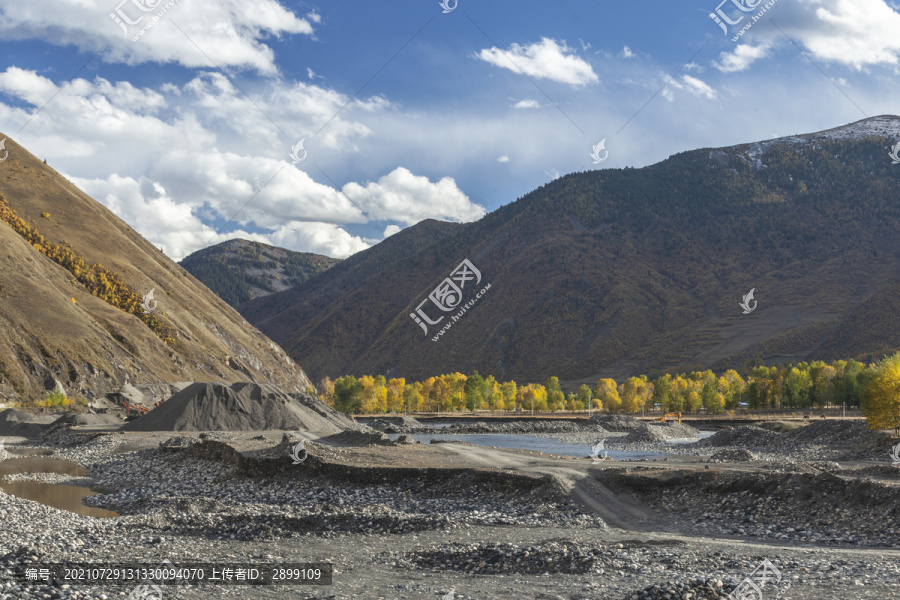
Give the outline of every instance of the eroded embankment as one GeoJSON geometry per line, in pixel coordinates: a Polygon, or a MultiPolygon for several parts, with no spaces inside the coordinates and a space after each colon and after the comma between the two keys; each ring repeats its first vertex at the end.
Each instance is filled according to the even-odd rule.
{"type": "Polygon", "coordinates": [[[820,544],[851,544],[900,547],[900,482],[864,479],[856,476],[841,476],[830,473],[777,473],[710,470],[701,471],[653,470],[638,473],[617,469],[596,473],[595,478],[613,489],[631,494],[659,510],[667,511],[681,519],[689,520],[693,526],[710,535],[732,534],[820,544]]]}
{"type": "Polygon", "coordinates": [[[226,442],[211,440],[204,440],[187,450],[189,455],[198,459],[211,460],[233,465],[237,475],[249,477],[288,475],[293,478],[320,478],[345,484],[369,485],[373,484],[390,485],[400,485],[413,482],[422,487],[432,487],[456,484],[463,484],[494,492],[528,494],[537,493],[549,500],[557,488],[548,475],[536,475],[478,468],[428,467],[406,467],[398,466],[382,467],[353,465],[329,460],[327,448],[307,442],[307,455],[300,470],[287,458],[285,452],[247,453],[240,452],[226,442]]]}
{"type": "Polygon", "coordinates": [[[108,455],[90,465],[97,485],[109,493],[90,498],[91,505],[106,507],[136,519],[131,522],[154,531],[174,531],[186,535],[238,539],[274,539],[307,535],[328,537],[351,534],[403,534],[429,530],[450,530],[478,525],[509,526],[605,527],[602,520],[578,507],[549,477],[481,468],[438,467],[437,460],[452,458],[438,449],[421,446],[405,448],[337,448],[309,442],[304,460],[295,465],[286,452],[294,441],[286,438],[276,446],[246,450],[242,443],[213,440],[192,441],[167,449],[150,449],[108,455]],[[403,466],[420,452],[425,460],[412,467],[403,466]]]}

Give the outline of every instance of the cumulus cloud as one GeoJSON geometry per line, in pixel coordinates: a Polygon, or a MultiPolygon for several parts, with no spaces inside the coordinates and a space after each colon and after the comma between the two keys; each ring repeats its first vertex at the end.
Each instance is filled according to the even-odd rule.
{"type": "Polygon", "coordinates": [[[354,183],[348,183],[343,188],[343,193],[358,204],[374,219],[390,219],[411,225],[428,218],[465,222],[479,219],[485,215],[485,208],[474,203],[458,188],[453,178],[445,177],[434,183],[424,176],[416,176],[407,169],[399,167],[389,174],[364,186],[354,183]]]}
{"type": "Polygon", "coordinates": [[[806,0],[814,8],[815,21],[801,35],[802,42],[816,57],[850,65],[858,69],[870,64],[897,64],[900,51],[900,38],[897,34],[900,29],[900,13],[883,0],[806,0]]]}
{"type": "Polygon", "coordinates": [[[523,99],[514,104],[512,108],[521,109],[540,108],[540,103],[535,100],[531,99],[523,99]]]}
{"type": "Polygon", "coordinates": [[[105,179],[89,179],[67,176],[74,184],[100,202],[127,222],[133,223],[142,235],[176,261],[199,249],[235,238],[252,240],[300,251],[313,252],[341,259],[370,246],[359,237],[352,235],[334,223],[310,221],[289,221],[280,223],[271,232],[261,233],[239,229],[220,234],[201,221],[193,207],[186,203],[176,202],[162,185],[145,177],[135,178],[113,175],[105,179]]]}
{"type": "Polygon", "coordinates": [[[42,0],[39,11],[32,3],[15,0],[0,0],[0,35],[6,40],[37,39],[53,45],[72,46],[86,52],[100,51],[100,57],[107,62],[135,65],[147,62],[162,63],[177,63],[189,68],[213,66],[210,60],[220,67],[245,68],[268,74],[277,73],[273,50],[264,42],[272,36],[295,35],[311,35],[318,15],[312,13],[305,18],[298,17],[275,0],[222,0],[210,3],[197,0],[179,0],[166,10],[167,2],[160,0],[129,1],[118,3],[106,0],[42,0]],[[131,39],[149,25],[137,41],[131,39]],[[161,11],[165,13],[156,21],[152,21],[161,11]],[[145,11],[138,7],[142,5],[153,9],[145,11]]]}
{"type": "Polygon", "coordinates": [[[631,49],[626,45],[621,52],[620,55],[625,58],[631,58],[635,56],[635,55],[631,49]]]}
{"type": "MultiPolygon", "coordinates": [[[[373,242],[348,233],[344,225],[368,223],[364,210],[373,219],[410,225],[426,218],[473,220],[482,217],[485,209],[471,202],[450,177],[432,181],[399,167],[372,184],[348,183],[337,189],[330,181],[318,182],[307,172],[289,162],[289,145],[281,140],[266,115],[299,132],[322,124],[348,100],[344,95],[306,83],[288,83],[250,101],[218,73],[204,73],[180,86],[169,84],[151,90],[123,82],[78,79],[63,87],[32,71],[12,67],[0,73],[0,92],[19,100],[14,106],[0,103],[0,123],[24,123],[35,108],[54,98],[24,132],[26,145],[45,149],[47,159],[64,162],[72,180],[176,259],[212,243],[238,236],[342,258],[367,247],[373,242]],[[239,231],[218,236],[206,223],[232,220],[239,231]]],[[[354,152],[354,141],[366,137],[371,131],[361,123],[338,118],[320,135],[309,139],[306,148],[317,157],[325,156],[329,147],[342,153],[354,152]]],[[[349,104],[348,111],[379,112],[388,103],[363,99],[349,104]]]]}
{"type": "MultiPolygon", "coordinates": [[[[765,14],[777,21],[777,27],[764,18],[754,23],[739,39],[746,44],[738,47],[734,51],[722,53],[714,66],[725,72],[741,71],[760,58],[767,56],[768,49],[775,44],[793,48],[793,43],[785,39],[785,34],[808,52],[813,59],[841,64],[860,70],[872,65],[897,65],[900,60],[900,14],[896,5],[884,0],[800,0],[792,3],[778,3],[765,14]]],[[[754,14],[733,11],[732,18],[745,17],[732,27],[729,39],[749,23],[748,16],[754,14]]]]}
{"type": "Polygon", "coordinates": [[[304,222],[286,224],[272,234],[266,236],[270,244],[299,251],[312,252],[336,258],[344,258],[370,247],[370,243],[357,236],[352,235],[340,227],[332,224],[304,222]]]}
{"type": "Polygon", "coordinates": [[[764,42],[757,45],[741,44],[737,45],[733,52],[722,52],[718,61],[713,61],[713,66],[722,72],[729,73],[743,71],[747,69],[751,64],[760,59],[767,57],[771,48],[769,43],[764,42]]]}
{"type": "Polygon", "coordinates": [[[282,158],[300,138],[330,122],[306,147],[355,152],[354,142],[371,135],[371,130],[362,123],[346,118],[352,111],[379,112],[386,104],[380,99],[354,100],[336,117],[349,98],[333,90],[300,82],[274,86],[267,93],[261,92],[248,99],[223,76],[214,72],[204,72],[180,86],[165,84],[154,90],[136,87],[127,82],[111,82],[99,77],[91,81],[76,79],[69,85],[59,85],[33,71],[10,67],[0,74],[0,92],[19,100],[15,105],[0,104],[0,123],[9,130],[14,130],[28,121],[37,108],[44,107],[38,118],[30,122],[22,140],[31,146],[48,148],[46,157],[106,155],[103,162],[85,163],[83,177],[93,169],[106,175],[111,171],[122,174],[153,165],[171,148],[189,152],[199,152],[233,140],[243,153],[282,158]],[[279,128],[290,136],[288,144],[283,140],[279,128]],[[66,139],[63,143],[47,143],[60,138],[66,139]],[[280,126],[274,127],[270,118],[280,126]]]}
{"type": "Polygon", "coordinates": [[[505,51],[495,47],[481,50],[476,57],[495,66],[507,69],[517,73],[522,73],[538,79],[546,79],[575,86],[598,82],[598,78],[589,63],[574,54],[564,41],[560,42],[546,37],[539,42],[528,45],[521,45],[514,43],[505,51]]]}

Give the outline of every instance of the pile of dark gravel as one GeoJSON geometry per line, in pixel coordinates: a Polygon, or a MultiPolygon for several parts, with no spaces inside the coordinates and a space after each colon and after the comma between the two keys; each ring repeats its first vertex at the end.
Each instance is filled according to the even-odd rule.
{"type": "Polygon", "coordinates": [[[643,422],[633,416],[610,414],[605,414],[601,415],[595,415],[585,421],[585,425],[598,425],[607,431],[614,432],[628,432],[640,426],[643,422]]]}
{"type": "Polygon", "coordinates": [[[828,420],[821,420],[780,435],[778,442],[778,446],[785,449],[789,449],[801,446],[816,446],[845,451],[843,459],[881,458],[887,461],[892,439],[883,433],[869,429],[864,421],[828,420]]]}
{"type": "Polygon", "coordinates": [[[699,436],[699,430],[689,425],[675,421],[668,421],[659,425],[664,428],[664,429],[670,438],[693,438],[699,436]]]}
{"type": "Polygon", "coordinates": [[[125,425],[121,431],[240,431],[295,430],[335,433],[348,430],[359,430],[359,426],[353,419],[332,409],[316,398],[305,394],[291,394],[274,385],[241,382],[228,385],[217,383],[193,383],[147,414],[125,425]]]}
{"type": "Polygon", "coordinates": [[[667,433],[662,425],[650,425],[642,423],[633,429],[624,437],[614,440],[615,442],[624,443],[642,443],[647,442],[651,443],[668,441],[669,437],[667,433]]]}
{"type": "Polygon", "coordinates": [[[614,441],[625,443],[647,443],[664,442],[674,438],[688,438],[697,437],[699,433],[695,428],[674,422],[672,423],[639,423],[636,427],[632,429],[628,435],[614,441]]]}
{"type": "Polygon", "coordinates": [[[742,426],[720,430],[709,437],[696,442],[695,447],[737,447],[765,449],[777,444],[783,434],[776,433],[754,426],[742,426]]]}

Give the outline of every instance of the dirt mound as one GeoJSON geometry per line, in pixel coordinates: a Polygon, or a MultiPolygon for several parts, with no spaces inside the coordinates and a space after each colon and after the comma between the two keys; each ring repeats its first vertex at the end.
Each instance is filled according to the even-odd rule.
{"type": "Polygon", "coordinates": [[[697,437],[699,432],[695,429],[686,425],[675,423],[648,423],[638,422],[637,427],[633,428],[628,435],[616,441],[628,443],[657,442],[664,442],[676,438],[686,438],[697,437]]]}
{"type": "Polygon", "coordinates": [[[229,431],[284,430],[290,429],[329,433],[358,428],[357,424],[350,418],[335,411],[320,401],[305,394],[288,394],[278,387],[270,384],[238,383],[229,386],[218,383],[194,383],[189,386],[146,415],[127,424],[122,431],[229,431]]]}
{"type": "Polygon", "coordinates": [[[607,431],[614,432],[628,432],[640,426],[643,422],[632,416],[620,415],[595,415],[585,421],[585,424],[598,425],[607,431]]]}
{"type": "Polygon", "coordinates": [[[615,441],[620,441],[624,443],[663,442],[669,439],[660,426],[650,426],[646,424],[641,424],[635,428],[626,436],[615,441]]]}
{"type": "Polygon", "coordinates": [[[754,426],[741,426],[720,430],[709,437],[696,442],[696,447],[724,447],[733,446],[753,448],[764,448],[777,443],[782,435],[754,426]]]}
{"type": "Polygon", "coordinates": [[[891,444],[890,437],[880,432],[869,429],[863,421],[822,420],[780,435],[779,448],[786,449],[801,446],[815,446],[824,447],[838,451],[847,451],[838,458],[843,460],[872,458],[887,458],[891,444]]]}
{"type": "Polygon", "coordinates": [[[795,430],[802,426],[795,423],[780,421],[766,421],[758,424],[758,426],[764,429],[780,433],[783,433],[795,430]]]}
{"type": "Polygon", "coordinates": [[[664,429],[667,435],[671,438],[695,438],[699,436],[699,431],[696,429],[686,424],[673,421],[669,421],[661,425],[664,429]]]}
{"type": "Polygon", "coordinates": [[[92,426],[116,426],[124,424],[121,418],[108,414],[101,414],[90,412],[86,413],[68,413],[63,415],[53,423],[54,425],[61,424],[92,426]]]}
{"type": "Polygon", "coordinates": [[[782,438],[785,442],[796,443],[801,443],[834,447],[842,447],[858,444],[865,441],[874,441],[888,444],[890,438],[879,432],[868,429],[864,421],[823,420],[814,422],[807,426],[800,427],[784,434],[782,438]]]}
{"type": "Polygon", "coordinates": [[[15,437],[36,437],[42,433],[58,418],[57,414],[46,415],[40,414],[34,414],[24,411],[10,408],[0,412],[0,435],[15,437]]]}

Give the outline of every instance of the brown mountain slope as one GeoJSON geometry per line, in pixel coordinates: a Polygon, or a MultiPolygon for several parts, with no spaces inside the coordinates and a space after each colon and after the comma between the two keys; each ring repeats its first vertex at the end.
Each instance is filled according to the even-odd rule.
{"type": "Polygon", "coordinates": [[[746,362],[838,358],[900,347],[896,312],[879,296],[900,278],[900,166],[892,165],[887,151],[900,139],[900,118],[884,115],[824,132],[723,148],[685,152],[643,169],[611,169],[571,174],[552,182],[474,223],[458,225],[440,238],[424,232],[435,224],[418,224],[296,288],[242,305],[242,314],[279,343],[314,376],[371,373],[420,378],[451,370],[531,381],[555,374],[572,383],[665,370],[740,366],[746,362]],[[462,308],[443,313],[427,296],[466,257],[482,272],[480,285],[463,289],[463,305],[488,282],[491,288],[435,342],[433,338],[462,308]],[[430,319],[445,318],[425,333],[409,315],[423,302],[430,319]],[[737,304],[753,288],[757,309],[746,315],[737,304]],[[380,247],[394,241],[391,253],[380,247]],[[867,321],[863,328],[853,314],[867,321]]]}
{"type": "Polygon", "coordinates": [[[172,330],[173,341],[167,344],[138,318],[90,294],[69,270],[52,261],[5,222],[0,222],[0,380],[0,395],[40,397],[56,378],[71,393],[91,395],[112,391],[127,381],[134,383],[185,381],[251,381],[280,384],[292,390],[305,388],[308,382],[303,371],[266,337],[245,322],[238,313],[113,214],[10,139],[5,140],[9,158],[0,164],[0,192],[16,215],[37,229],[49,245],[67,246],[89,264],[100,264],[113,272],[141,297],[153,289],[157,307],[152,314],[172,330]]]}
{"type": "Polygon", "coordinates": [[[179,264],[196,277],[232,307],[236,307],[247,301],[291,288],[341,262],[337,259],[317,254],[291,251],[258,242],[239,239],[234,239],[197,251],[184,258],[179,264]]]}

